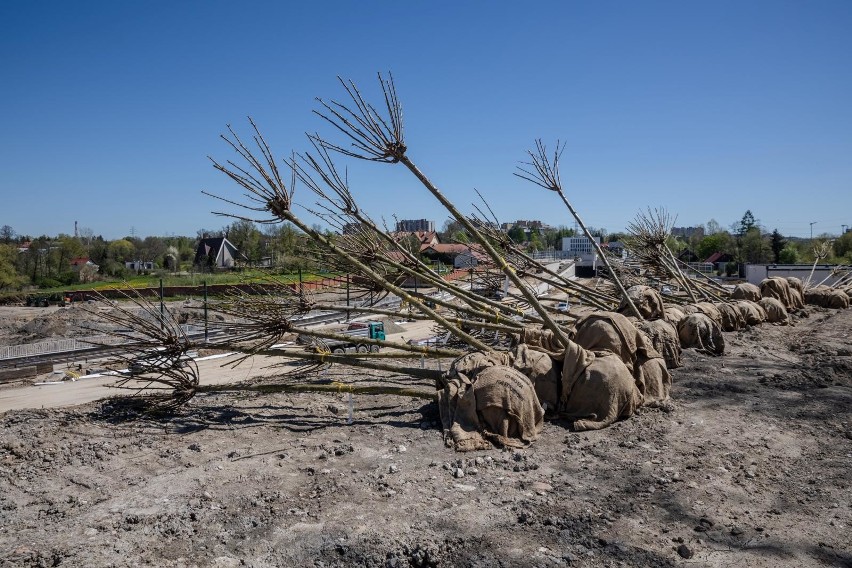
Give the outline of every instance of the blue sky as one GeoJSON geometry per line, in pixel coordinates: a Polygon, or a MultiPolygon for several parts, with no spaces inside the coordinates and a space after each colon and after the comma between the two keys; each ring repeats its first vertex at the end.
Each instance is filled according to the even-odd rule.
{"type": "MultiPolygon", "coordinates": [[[[343,141],[311,111],[318,108],[314,98],[342,98],[336,75],[354,79],[370,97],[377,93],[376,72],[392,71],[403,106],[409,157],[453,200],[468,212],[480,189],[501,221],[532,219],[573,226],[572,218],[557,197],[515,177],[513,172],[537,138],[566,144],[561,171],[568,197],[588,225],[619,232],[644,208],[665,206],[683,226],[715,220],[726,228],[750,209],[766,228],[797,236],[835,232],[852,221],[852,1],[787,2],[783,1],[409,2],[349,1],[309,2],[60,2],[10,0],[0,3],[0,221],[27,235],[73,233],[74,221],[109,239],[130,235],[194,234],[200,228],[217,229],[230,222],[209,212],[221,207],[200,190],[236,197],[238,188],[210,166],[207,155],[226,160],[232,156],[218,136],[228,124],[247,134],[246,115],[255,118],[277,156],[307,149],[306,130],[343,141]]],[[[448,215],[403,167],[341,159],[357,199],[373,217],[430,218],[440,226],[448,215]]],[[[310,206],[310,194],[297,188],[296,201],[310,206]]]]}

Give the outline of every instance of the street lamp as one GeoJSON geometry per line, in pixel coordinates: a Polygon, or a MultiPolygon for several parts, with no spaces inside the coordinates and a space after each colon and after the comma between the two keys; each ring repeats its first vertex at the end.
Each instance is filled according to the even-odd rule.
{"type": "Polygon", "coordinates": [[[813,240],[813,225],[817,222],[810,222],[810,239],[813,240]]]}

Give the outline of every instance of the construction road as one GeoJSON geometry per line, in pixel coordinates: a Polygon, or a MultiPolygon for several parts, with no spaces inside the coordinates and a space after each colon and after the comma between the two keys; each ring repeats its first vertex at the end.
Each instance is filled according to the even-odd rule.
{"type": "MultiPolygon", "coordinates": [[[[52,408],[82,404],[113,396],[132,393],[137,391],[124,389],[118,389],[113,386],[125,378],[112,375],[88,375],[74,381],[69,380],[52,382],[56,379],[48,378],[44,379],[48,384],[0,388],[0,413],[10,410],[32,408],[52,408]]],[[[257,356],[250,357],[232,369],[233,363],[240,357],[236,353],[228,356],[205,357],[197,360],[201,385],[214,385],[234,383],[265,377],[273,377],[282,373],[281,369],[273,365],[281,362],[281,358],[257,356]]],[[[403,332],[388,335],[387,340],[405,342],[411,339],[422,339],[428,337],[433,324],[430,320],[414,322],[396,322],[407,330],[403,332]]]]}

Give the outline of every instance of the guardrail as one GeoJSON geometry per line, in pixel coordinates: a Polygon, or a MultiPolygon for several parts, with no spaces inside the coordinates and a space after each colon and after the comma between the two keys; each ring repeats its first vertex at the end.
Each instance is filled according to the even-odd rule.
{"type": "MultiPolygon", "coordinates": [[[[100,335],[87,338],[76,338],[60,339],[41,342],[0,347],[0,360],[18,359],[90,349],[105,346],[117,346],[127,342],[127,338],[113,335],[100,335]]],[[[203,326],[193,325],[181,325],[182,330],[188,335],[203,333],[203,326]]]]}
{"type": "MultiPolygon", "coordinates": [[[[105,346],[117,346],[128,342],[127,337],[111,335],[100,335],[87,338],[75,338],[61,339],[9,346],[0,346],[0,361],[26,358],[84,350],[105,346]]],[[[340,320],[345,318],[345,311],[338,312],[323,312],[306,316],[297,321],[299,325],[312,325],[340,320]]],[[[182,324],[181,328],[186,335],[195,336],[203,334],[205,330],[204,325],[190,324],[182,324]]],[[[394,298],[393,300],[387,299],[379,304],[388,307],[399,304],[399,298],[394,298]]],[[[214,334],[222,331],[218,326],[211,325],[208,328],[208,333],[214,334]]],[[[143,317],[151,315],[145,310],[140,310],[139,315],[143,317]]]]}
{"type": "Polygon", "coordinates": [[[62,339],[43,342],[0,347],[0,360],[34,357],[43,355],[73,351],[84,349],[91,349],[105,344],[112,345],[118,345],[122,339],[110,336],[105,336],[85,340],[73,338],[69,339],[62,339]]]}

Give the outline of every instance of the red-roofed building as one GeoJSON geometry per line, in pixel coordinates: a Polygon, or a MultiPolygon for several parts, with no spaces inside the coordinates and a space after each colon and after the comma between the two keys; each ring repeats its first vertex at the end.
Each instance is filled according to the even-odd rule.
{"type": "Polygon", "coordinates": [[[397,242],[410,236],[416,237],[420,244],[420,250],[421,252],[429,246],[441,243],[435,231],[414,231],[408,232],[402,231],[398,231],[390,234],[397,242]]]}
{"type": "Polygon", "coordinates": [[[439,243],[421,249],[421,254],[426,257],[434,261],[439,261],[457,268],[471,268],[481,264],[490,262],[490,258],[485,253],[479,245],[455,244],[443,244],[439,243]]]}
{"type": "Polygon", "coordinates": [[[88,257],[78,257],[72,259],[69,263],[73,270],[77,271],[84,266],[89,265],[95,265],[88,257]]]}
{"type": "Polygon", "coordinates": [[[734,256],[728,253],[719,252],[715,252],[707,258],[704,262],[708,264],[712,264],[718,272],[725,269],[725,264],[734,260],[734,256]]]}
{"type": "Polygon", "coordinates": [[[70,263],[71,269],[78,274],[78,278],[81,283],[91,282],[95,279],[99,269],[99,266],[93,262],[87,257],[78,257],[71,260],[70,263]]]}

